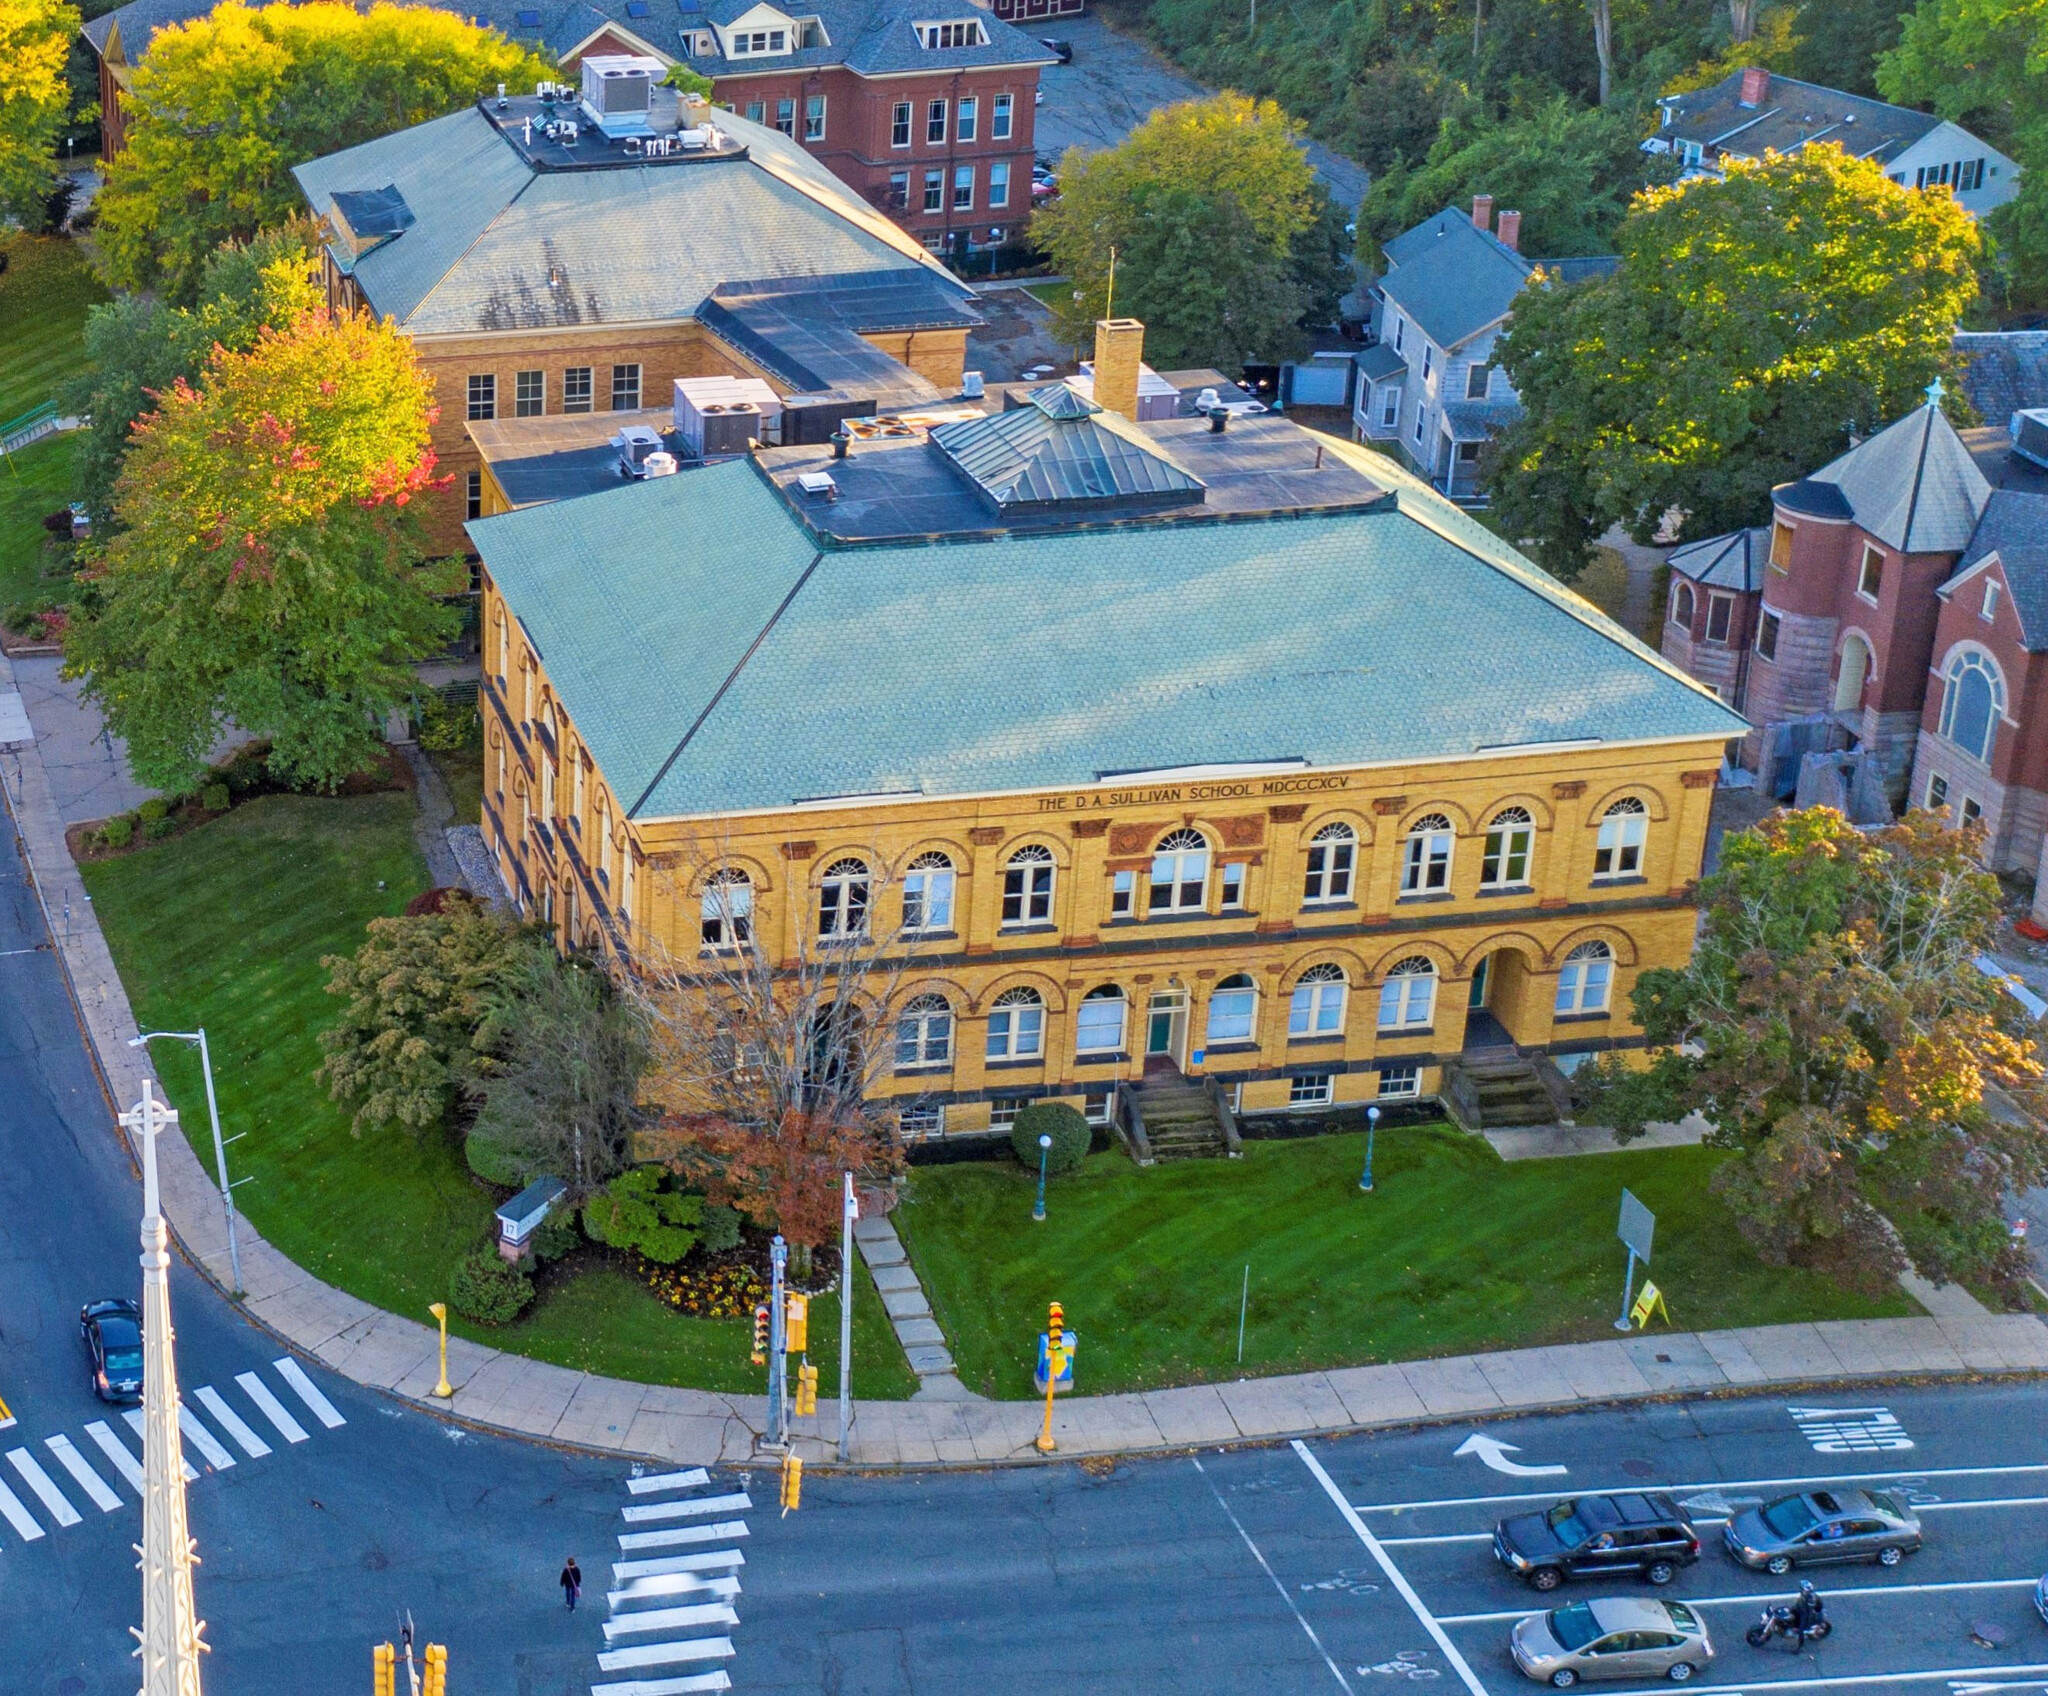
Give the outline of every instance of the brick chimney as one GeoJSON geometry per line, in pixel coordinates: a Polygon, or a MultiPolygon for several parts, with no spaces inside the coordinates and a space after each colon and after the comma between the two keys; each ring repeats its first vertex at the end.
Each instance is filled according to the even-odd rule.
{"type": "Polygon", "coordinates": [[[1137,422],[1139,369],[1143,351],[1144,325],[1138,319],[1101,319],[1096,322],[1093,372],[1095,404],[1137,422]]]}
{"type": "Polygon", "coordinates": [[[1482,231],[1488,231],[1492,229],[1495,200],[1491,195],[1482,194],[1474,196],[1471,215],[1473,226],[1482,231]]]}
{"type": "Polygon", "coordinates": [[[1522,213],[1518,210],[1503,210],[1499,215],[1496,238],[1511,251],[1519,251],[1519,236],[1522,213]]]}
{"type": "Polygon", "coordinates": [[[1769,93],[1770,75],[1768,69],[1760,67],[1748,67],[1743,70],[1738,103],[1745,108],[1754,108],[1763,103],[1769,93]]]}

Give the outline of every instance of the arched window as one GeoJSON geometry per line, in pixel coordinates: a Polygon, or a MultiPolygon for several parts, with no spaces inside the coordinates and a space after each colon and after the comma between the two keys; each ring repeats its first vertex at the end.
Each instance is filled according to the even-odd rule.
{"type": "Polygon", "coordinates": [[[1944,674],[1945,687],[1940,719],[1940,734],[1972,757],[1987,764],[1990,760],[1997,719],[2006,706],[2004,683],[1994,664],[1984,654],[1968,649],[1951,657],[1944,674]]]}
{"type": "Polygon", "coordinates": [[[820,886],[819,909],[819,935],[824,938],[859,937],[867,932],[870,879],[868,866],[856,857],[836,861],[826,870],[820,886]]]}
{"type": "Polygon", "coordinates": [[[939,1066],[951,1063],[953,1014],[944,998],[936,994],[922,996],[909,1002],[898,1019],[895,1066],[899,1069],[939,1066]]]}
{"type": "Polygon", "coordinates": [[[1005,869],[1000,923],[1007,927],[1051,922],[1055,867],[1052,853],[1047,847],[1033,844],[1025,846],[1012,855],[1005,869]]]}
{"type": "Polygon", "coordinates": [[[1489,822],[1482,864],[1481,886],[1491,888],[1510,888],[1528,884],[1534,820],[1526,809],[1516,806],[1503,809],[1489,822]]]}
{"type": "Polygon", "coordinates": [[[1294,1038],[1341,1034],[1344,1024],[1347,984],[1341,967],[1326,963],[1309,967],[1297,982],[1291,1000],[1289,1016],[1289,1037],[1294,1038]]]}
{"type": "Polygon", "coordinates": [[[986,1057],[991,1060],[1013,1060],[1039,1057],[1043,1052],[1044,1006],[1038,992],[1025,986],[1002,992],[990,1010],[986,1057]]]}
{"type": "Polygon", "coordinates": [[[706,881],[700,900],[702,944],[710,948],[738,947],[750,941],[753,892],[748,874],[736,868],[726,868],[713,873],[706,881]]]}
{"type": "Polygon", "coordinates": [[[943,853],[934,851],[921,854],[912,860],[904,878],[903,909],[903,927],[906,932],[944,931],[950,928],[955,874],[951,860],[943,853]]]}
{"type": "Polygon", "coordinates": [[[496,655],[495,676],[502,689],[508,675],[510,645],[507,616],[502,602],[495,612],[495,651],[496,655]]]}
{"type": "Polygon", "coordinates": [[[1378,1015],[1378,1028],[1384,1032],[1407,1031],[1426,1028],[1431,1024],[1437,976],[1434,964],[1425,957],[1409,957],[1392,967],[1382,987],[1378,1015]]]}
{"type": "Polygon", "coordinates": [[[1440,814],[1428,814],[1414,822],[1406,838],[1402,882],[1402,894],[1421,894],[1448,890],[1454,830],[1448,818],[1440,814]]]}
{"type": "Polygon", "coordinates": [[[1205,906],[1209,850],[1206,839],[1197,831],[1185,829],[1169,833],[1157,846],[1152,864],[1148,911],[1199,911],[1205,906]]]}
{"type": "Polygon", "coordinates": [[[1126,1005],[1124,993],[1117,985],[1104,985],[1088,992],[1080,1004],[1077,1020],[1076,1048],[1078,1053],[1114,1053],[1123,1048],[1126,1005]]]}
{"type": "Polygon", "coordinates": [[[1593,874],[1595,878],[1631,876],[1640,874],[1648,821],[1646,805],[1639,799],[1626,797],[1608,807],[1599,828],[1593,874]]]}
{"type": "Polygon", "coordinates": [[[1334,822],[1317,831],[1308,848],[1304,900],[1309,903],[1342,901],[1350,895],[1356,850],[1356,835],[1348,825],[1334,822]]]}
{"type": "Polygon", "coordinates": [[[1561,967],[1555,1002],[1555,1013],[1560,1016],[1597,1013],[1606,1010],[1612,981],[1613,961],[1612,951],[1605,942],[1591,941],[1574,947],[1561,967]]]}
{"type": "Polygon", "coordinates": [[[1681,581],[1674,590],[1672,618],[1674,622],[1690,631],[1695,613],[1695,598],[1693,589],[1689,583],[1681,581]]]}
{"type": "Polygon", "coordinates": [[[1252,1041],[1255,1027],[1257,994],[1254,980],[1247,974],[1237,974],[1218,982],[1209,1000],[1206,1039],[1209,1044],[1252,1041]]]}

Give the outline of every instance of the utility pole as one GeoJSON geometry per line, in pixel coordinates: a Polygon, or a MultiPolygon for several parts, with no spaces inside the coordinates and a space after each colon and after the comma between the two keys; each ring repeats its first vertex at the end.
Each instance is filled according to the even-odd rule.
{"type": "Polygon", "coordinates": [[[783,1446],[788,1441],[785,1404],[786,1379],[784,1353],[785,1324],[785,1272],[788,1250],[785,1240],[778,1232],[771,1241],[771,1275],[767,1444],[771,1447],[783,1446]]]}
{"type": "Polygon", "coordinates": [[[191,1570],[198,1563],[188,1525],[179,1416],[179,1403],[168,1290],[168,1234],[160,1207],[155,1137],[167,1126],[176,1127],[178,1114],[155,1099],[152,1081],[144,1078],[140,1104],[120,1116],[121,1125],[141,1137],[145,1209],[141,1223],[144,1366],[144,1515],[140,1565],[143,1576],[143,1626],[137,1634],[143,1670],[141,1696],[202,1696],[199,1656],[207,1647],[201,1640],[203,1622],[197,1619],[191,1570]]]}
{"type": "Polygon", "coordinates": [[[853,1173],[844,1173],[840,1321],[840,1358],[838,1459],[843,1463],[850,1459],[852,1310],[855,1286],[853,1267],[855,1250],[854,1225],[860,1214],[853,1173]]]}

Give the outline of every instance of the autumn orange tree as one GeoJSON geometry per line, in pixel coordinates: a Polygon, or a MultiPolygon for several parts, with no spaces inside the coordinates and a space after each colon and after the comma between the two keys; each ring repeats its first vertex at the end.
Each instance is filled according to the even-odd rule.
{"type": "Polygon", "coordinates": [[[1968,1277],[2015,1288],[2025,1269],[2002,1216],[2005,1196],[2048,1180],[2043,1067],[2022,1009],[1974,961],[1993,941],[2000,913],[1999,886],[1980,866],[1982,827],[1953,832],[1928,812],[1867,835],[1829,808],[1771,815],[1752,831],[1727,837],[1719,870],[1702,885],[1705,924],[1690,966],[1644,972],[1634,992],[1635,1012],[1658,1056],[1649,1071],[1617,1083],[1604,1105],[1624,1135],[1696,1108],[1716,1126],[1711,1141],[1734,1152],[1713,1180],[1745,1235],[1769,1263],[1815,1266],[1858,1288],[1883,1289],[1911,1262],[1939,1282],[1968,1277]]]}
{"type": "Polygon", "coordinates": [[[135,776],[158,788],[189,784],[226,722],[273,741],[272,768],[290,781],[332,787],[374,753],[381,717],[411,686],[411,667],[451,634],[455,615],[436,600],[437,576],[421,567],[410,502],[434,482],[431,386],[406,339],[384,324],[314,309],[240,353],[216,347],[195,384],[179,378],[140,422],[114,497],[120,530],[86,569],[86,591],[67,641],[67,674],[81,679],[114,733],[126,739],[135,776]]]}

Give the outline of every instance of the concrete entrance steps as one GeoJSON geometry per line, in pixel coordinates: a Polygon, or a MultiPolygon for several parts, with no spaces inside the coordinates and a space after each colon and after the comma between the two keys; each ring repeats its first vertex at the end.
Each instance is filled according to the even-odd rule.
{"type": "Polygon", "coordinates": [[[1156,1160],[1225,1157],[1228,1149],[1211,1100],[1203,1088],[1175,1071],[1161,1071],[1130,1087],[1135,1089],[1147,1139],[1156,1160]]]}
{"type": "Polygon", "coordinates": [[[917,1276],[894,1229],[887,1216],[863,1217],[854,1223],[854,1237],[908,1361],[920,1384],[913,1399],[968,1401],[986,1400],[963,1386],[957,1375],[955,1364],[917,1276]]]}
{"type": "Polygon", "coordinates": [[[1476,1091],[1482,1129],[1553,1124],[1557,1117],[1557,1107],[1530,1060],[1516,1054],[1484,1058],[1468,1053],[1459,1064],[1476,1091]]]}

